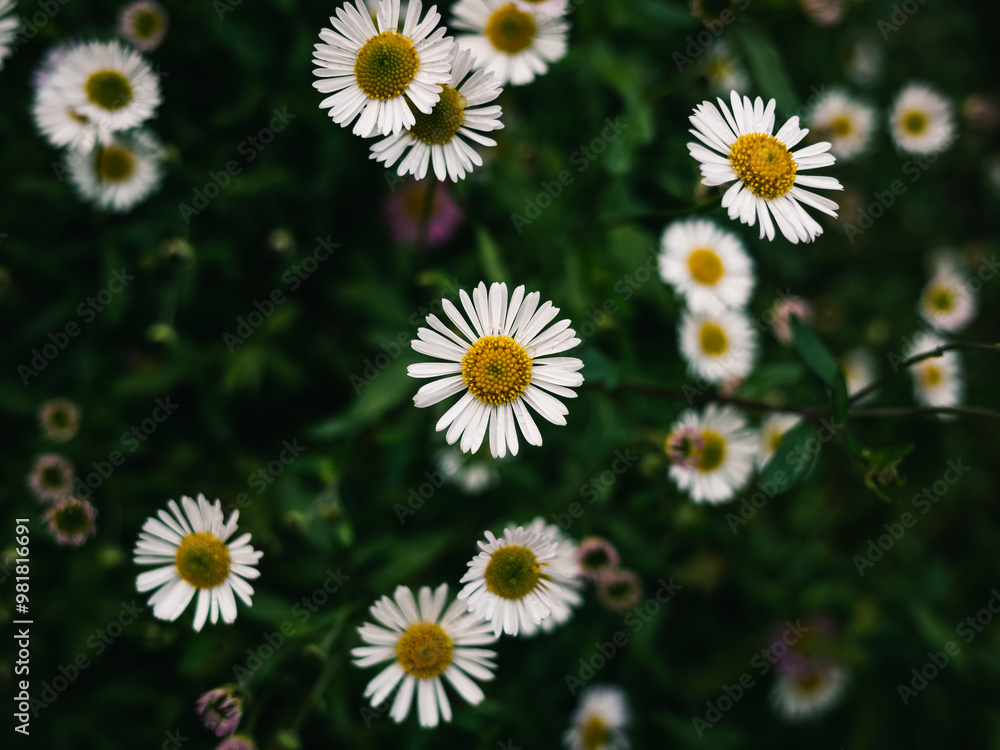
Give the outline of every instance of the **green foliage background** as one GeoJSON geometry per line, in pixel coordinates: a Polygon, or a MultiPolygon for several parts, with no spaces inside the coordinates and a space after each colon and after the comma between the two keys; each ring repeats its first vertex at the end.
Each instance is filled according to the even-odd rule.
{"type": "MultiPolygon", "coordinates": [[[[677,351],[678,301],[658,277],[637,279],[671,212],[696,204],[697,166],[687,153],[687,116],[708,93],[693,64],[679,71],[673,60],[704,27],[680,1],[581,2],[573,9],[570,53],[535,84],[503,91],[504,129],[485,166],[455,188],[468,220],[450,244],[433,252],[391,244],[380,211],[394,179],[368,158],[368,145],[330,122],[312,85],[311,48],[336,3],[257,0],[220,15],[210,1],[172,4],[168,39],[149,58],[163,74],[164,102],[151,126],[172,149],[164,188],[126,216],[106,215],[80,202],[52,167],[61,158],[33,129],[30,77],[48,46],[69,39],[109,38],[120,4],[105,0],[72,0],[7,62],[0,76],[1,261],[10,278],[1,300],[2,548],[11,548],[14,517],[31,517],[32,692],[83,653],[92,662],[32,724],[30,740],[5,734],[4,746],[111,750],[161,746],[177,730],[191,749],[215,746],[192,712],[198,694],[227,681],[284,621],[296,631],[251,681],[253,731],[261,748],[275,747],[274,732],[291,726],[328,658],[333,676],[300,728],[304,747],[556,746],[576,703],[564,680],[620,629],[630,640],[592,680],[622,684],[634,706],[633,747],[730,748],[800,744],[823,748],[1000,746],[1000,622],[989,625],[967,646],[955,635],[958,624],[984,607],[999,583],[995,422],[979,417],[850,420],[849,431],[867,448],[915,442],[887,504],[864,486],[862,467],[834,445],[825,445],[805,481],[771,501],[734,534],[727,518],[739,505],[697,506],[678,493],[655,446],[686,404],[627,392],[622,383],[682,386],[686,371],[677,351]],[[567,533],[606,535],[651,594],[671,576],[684,589],[636,632],[597,604],[592,589],[574,620],[549,637],[500,640],[498,672],[479,708],[453,698],[454,724],[428,731],[380,717],[364,725],[362,690],[376,670],[357,670],[348,659],[369,604],[398,585],[456,585],[485,530],[566,512],[577,501],[584,511],[567,533]],[[432,429],[442,409],[415,410],[408,347],[358,395],[351,382],[441,296],[482,280],[537,288],[580,328],[610,299],[618,311],[590,328],[580,349],[586,382],[563,428],[541,425],[545,444],[500,463],[501,485],[475,498],[446,484],[401,524],[395,507],[424,482],[444,439],[432,429]],[[253,608],[241,607],[236,624],[191,632],[190,610],[174,623],[156,622],[148,609],[98,656],[90,643],[136,595],[131,551],[143,520],[172,499],[201,492],[226,504],[250,495],[239,522],[264,554],[253,608]],[[826,612],[841,626],[830,648],[852,670],[848,691],[834,712],[794,727],[780,720],[768,702],[774,674],[766,675],[701,739],[690,721],[746,671],[774,624],[826,612]],[[38,453],[63,452],[83,475],[122,446],[122,436],[168,396],[179,408],[94,493],[99,533],[78,550],[52,543],[23,481],[38,453]],[[136,278],[47,368],[24,384],[17,369],[122,267],[136,278]],[[949,459],[972,467],[875,566],[859,576],[854,559],[946,471],[949,459]],[[81,435],[62,447],[44,441],[34,416],[43,399],[67,396],[84,409],[81,435]],[[962,653],[905,707],[896,688],[951,639],[962,653]],[[275,288],[290,298],[232,354],[222,339],[275,288]],[[178,209],[234,158],[242,173],[188,223],[178,209]],[[511,221],[564,169],[573,182],[520,234],[511,221]],[[311,252],[320,236],[341,246],[293,293],[281,278],[311,252]],[[640,459],[592,503],[581,494],[627,445],[640,459]],[[350,578],[305,624],[292,608],[321,586],[330,569],[350,578]],[[278,457],[285,440],[306,446],[303,454],[259,494],[250,477],[278,457]],[[295,117],[250,163],[239,146],[268,125],[275,107],[295,117]],[[572,156],[600,136],[608,117],[628,127],[581,172],[572,156]],[[275,253],[267,238],[278,227],[292,232],[295,252],[275,253]],[[194,259],[180,262],[163,245],[178,238],[191,243],[194,259]]],[[[917,326],[916,300],[927,278],[924,259],[939,244],[963,248],[974,269],[996,251],[997,196],[983,170],[998,141],[961,123],[959,140],[853,245],[834,220],[814,245],[765,242],[714,207],[706,214],[744,237],[760,276],[749,312],[759,317],[785,288],[817,303],[816,335],[837,356],[860,344],[874,348],[883,374],[917,326]]],[[[884,111],[903,83],[926,79],[959,104],[972,92],[995,92],[997,9],[970,0],[926,3],[884,42],[877,24],[894,13],[890,2],[849,2],[845,21],[828,29],[811,25],[795,2],[756,0],[722,33],[753,69],[753,94],[779,95],[779,118],[796,113],[822,87],[845,83],[845,51],[859,34],[873,39],[884,52],[884,72],[863,94],[884,111]]],[[[827,391],[795,354],[766,334],[759,366],[739,395],[802,404],[825,404],[827,391]]],[[[883,126],[869,157],[825,170],[847,186],[841,223],[906,174],[883,126]]],[[[967,404],[997,408],[995,354],[966,352],[967,404]]],[[[962,339],[995,342],[1000,279],[979,292],[980,315],[962,339]]],[[[903,373],[879,393],[875,406],[912,404],[911,380],[903,373]]],[[[11,641],[0,652],[0,685],[13,694],[11,641]]],[[[0,619],[14,618],[12,578],[2,584],[0,619]]],[[[20,0],[18,14],[31,16],[41,5],[20,0]]]]}

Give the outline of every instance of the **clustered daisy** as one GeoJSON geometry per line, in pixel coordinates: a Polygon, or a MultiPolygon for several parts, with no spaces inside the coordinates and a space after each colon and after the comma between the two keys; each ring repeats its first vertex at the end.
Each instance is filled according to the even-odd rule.
{"type": "Polygon", "coordinates": [[[150,51],[157,48],[162,42],[168,27],[169,18],[164,8],[158,3],[153,0],[136,0],[123,8],[119,17],[119,32],[122,37],[138,50],[145,51],[150,51]]]}
{"type": "Polygon", "coordinates": [[[728,406],[713,404],[707,405],[701,414],[691,409],[681,415],[672,432],[680,431],[697,436],[697,442],[689,440],[689,454],[685,460],[673,462],[668,473],[681,490],[687,492],[695,502],[721,503],[732,499],[735,493],[746,484],[753,470],[755,457],[758,452],[758,439],[738,411],[728,406]]]}
{"type": "Polygon", "coordinates": [[[833,622],[823,614],[807,618],[802,634],[789,646],[782,637],[786,631],[775,630],[769,649],[777,658],[777,680],[772,691],[772,700],[779,713],[789,721],[799,721],[816,717],[830,710],[840,698],[847,681],[847,669],[832,658],[817,652],[816,642],[822,640],[829,641],[835,636],[833,622]]]}
{"type": "Polygon", "coordinates": [[[127,211],[151,193],[162,182],[163,172],[162,167],[163,151],[160,142],[152,132],[142,127],[127,132],[112,134],[107,143],[94,145],[93,149],[71,151],[68,158],[69,176],[74,186],[82,197],[100,207],[115,212],[127,211]]]}
{"type": "Polygon", "coordinates": [[[756,457],[758,467],[762,468],[780,447],[785,434],[800,421],[800,417],[793,414],[784,414],[776,413],[767,417],[762,424],[759,436],[759,451],[756,457]]]}
{"type": "Polygon", "coordinates": [[[97,512],[93,505],[86,500],[68,496],[59,501],[48,510],[44,517],[50,531],[58,544],[66,546],[81,546],[96,530],[95,520],[97,512]]]}
{"type": "Polygon", "coordinates": [[[823,95],[811,112],[809,119],[810,127],[831,143],[830,152],[839,159],[850,160],[864,153],[869,146],[875,131],[876,114],[874,108],[853,98],[840,90],[832,90],[823,95]]]}
{"type": "MultiPolygon", "coordinates": [[[[943,353],[939,356],[926,357],[909,368],[914,382],[915,397],[918,403],[933,407],[951,407],[961,404],[964,385],[960,357],[957,351],[951,350],[943,353]]],[[[913,339],[904,354],[907,359],[933,350],[947,342],[932,333],[920,332],[913,339]]],[[[940,414],[940,419],[947,419],[952,415],[940,414]]]]}
{"type": "Polygon", "coordinates": [[[581,695],[578,706],[571,719],[571,727],[564,734],[563,741],[568,750],[625,750],[630,746],[623,732],[631,720],[631,714],[625,693],[620,687],[608,685],[597,685],[586,689],[581,695]]]}
{"type": "Polygon", "coordinates": [[[968,325],[975,316],[977,307],[975,297],[969,282],[960,266],[949,256],[942,256],[937,259],[932,276],[921,295],[919,309],[921,316],[935,329],[947,332],[956,332],[968,325]]]}
{"type": "Polygon", "coordinates": [[[950,146],[955,136],[955,122],[950,103],[941,94],[931,87],[922,83],[910,83],[900,91],[891,109],[890,118],[893,139],[900,150],[916,154],[930,154],[942,151],[950,146]]]}
{"type": "Polygon", "coordinates": [[[64,457],[57,454],[45,454],[38,457],[28,478],[28,487],[35,495],[38,500],[45,502],[59,501],[69,496],[72,492],[74,480],[74,466],[64,457]]]}

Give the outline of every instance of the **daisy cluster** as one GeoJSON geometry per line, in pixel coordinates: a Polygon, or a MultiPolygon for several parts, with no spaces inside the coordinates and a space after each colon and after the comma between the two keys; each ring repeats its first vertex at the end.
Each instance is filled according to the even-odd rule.
{"type": "Polygon", "coordinates": [[[501,106],[494,104],[505,84],[525,85],[546,72],[549,64],[565,56],[568,30],[566,0],[461,0],[451,8],[456,37],[449,36],[435,5],[424,14],[421,0],[411,0],[402,14],[399,0],[359,0],[340,6],[320,36],[322,42],[314,46],[315,89],[330,95],[319,104],[335,122],[363,138],[382,137],[372,145],[370,158],[390,167],[398,163],[397,174],[423,179],[431,168],[437,180],[457,182],[484,163],[476,147],[496,147],[496,140],[484,134],[503,128],[501,106]]]}
{"type": "Polygon", "coordinates": [[[827,616],[818,615],[806,619],[804,633],[795,638],[790,646],[785,639],[790,631],[776,628],[767,649],[776,658],[776,681],[771,694],[772,703],[780,714],[789,721],[796,722],[814,717],[831,709],[842,697],[848,676],[847,669],[834,658],[817,650],[817,644],[828,649],[835,636],[833,623],[827,616]]]}
{"type": "Polygon", "coordinates": [[[51,48],[35,74],[33,114],[37,128],[52,146],[64,149],[65,158],[58,176],[66,173],[82,198],[106,210],[120,213],[128,211],[158,188],[162,180],[164,150],[157,136],[144,125],[155,113],[161,102],[160,78],[140,52],[154,49],[161,42],[167,26],[167,15],[161,6],[150,0],[139,0],[123,9],[118,28],[126,43],[116,41],[66,42],[51,48]]]}

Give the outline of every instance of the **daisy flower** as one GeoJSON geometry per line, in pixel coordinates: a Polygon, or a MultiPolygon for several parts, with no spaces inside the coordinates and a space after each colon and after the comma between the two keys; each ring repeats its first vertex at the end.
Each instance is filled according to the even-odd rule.
{"type": "Polygon", "coordinates": [[[791,414],[773,413],[766,418],[759,433],[759,450],[756,456],[757,467],[762,469],[782,444],[784,434],[798,423],[801,418],[797,415],[791,414]]]}
{"type": "Polygon", "coordinates": [[[516,6],[520,10],[544,17],[556,17],[564,15],[568,8],[568,0],[514,0],[516,6]]]}
{"type": "Polygon", "coordinates": [[[112,132],[103,121],[95,121],[67,104],[63,94],[44,83],[53,71],[40,70],[36,72],[36,76],[42,83],[36,87],[32,108],[33,118],[37,128],[50,144],[56,147],[67,147],[72,150],[90,150],[98,139],[104,143],[111,138],[112,132]]]}
{"type": "Polygon", "coordinates": [[[694,427],[682,427],[675,428],[667,437],[664,444],[664,451],[670,462],[688,468],[695,468],[698,464],[705,444],[698,429],[694,427]]]}
{"type": "Polygon", "coordinates": [[[701,143],[687,143],[689,152],[700,164],[703,185],[714,186],[735,182],[723,195],[722,206],[728,208],[729,218],[751,226],[760,221],[760,238],[774,239],[776,225],[790,243],[811,242],[824,230],[803,208],[803,203],[836,218],[837,204],[806,189],[843,190],[835,178],[798,174],[803,171],[830,166],[835,162],[828,142],[822,142],[794,151],[790,150],[804,138],[808,130],[799,128],[798,116],[790,118],[773,136],[775,99],[765,106],[760,96],[753,102],[733,91],[730,96],[732,111],[718,98],[719,107],[708,101],[702,102],[689,119],[695,128],[690,131],[701,143]]]}
{"type": "Polygon", "coordinates": [[[484,693],[471,678],[486,681],[493,679],[495,651],[478,647],[495,642],[496,638],[488,626],[466,612],[465,601],[455,600],[442,615],[448,592],[448,584],[442,584],[432,593],[428,586],[419,590],[419,606],[409,587],[398,586],[392,599],[385,595],[370,608],[370,613],[380,624],[366,623],[359,628],[360,637],[368,645],[352,649],[357,667],[366,667],[385,662],[392,662],[368,683],[364,693],[374,707],[385,701],[396,686],[400,685],[389,714],[397,723],[402,722],[408,714],[416,691],[420,726],[436,727],[440,718],[450,723],[452,714],[442,677],[470,704],[477,705],[484,699],[484,693]]]}
{"type": "Polygon", "coordinates": [[[156,589],[149,599],[155,618],[172,621],[179,617],[197,593],[197,600],[193,626],[195,631],[200,631],[208,617],[215,625],[220,612],[225,623],[234,623],[237,613],[234,593],[248,606],[252,606],[253,587],[245,580],[257,578],[260,574],[256,567],[263,553],[249,545],[250,534],[246,533],[227,543],[237,527],[238,511],[234,511],[225,523],[220,500],[211,505],[200,493],[196,502],[186,495],[181,498],[182,510],[173,499],[167,502],[173,516],[162,510],[158,511],[158,518],[148,517],[134,549],[134,562],[140,565],[159,565],[156,569],[141,573],[137,579],[137,591],[142,592],[156,589]]]}
{"type": "Polygon", "coordinates": [[[73,438],[78,433],[80,422],[80,408],[68,399],[58,398],[45,401],[41,406],[39,412],[39,421],[46,437],[57,442],[64,442],[73,438]]]}
{"type": "Polygon", "coordinates": [[[447,243],[464,220],[463,212],[453,197],[446,181],[437,183],[430,201],[429,212],[425,219],[429,186],[436,180],[431,179],[420,181],[409,180],[384,200],[383,211],[389,233],[395,243],[417,244],[425,240],[427,247],[435,247],[447,243]]]}
{"type": "Polygon", "coordinates": [[[701,415],[692,410],[686,411],[675,425],[675,429],[686,428],[696,430],[704,446],[697,454],[697,463],[693,466],[677,463],[673,464],[668,473],[681,490],[689,493],[694,502],[721,503],[732,499],[735,493],[746,484],[752,472],[758,444],[757,436],[748,428],[742,415],[731,407],[709,404],[701,415]]]}
{"type": "Polygon", "coordinates": [[[592,536],[582,539],[576,551],[576,561],[580,571],[580,575],[591,580],[598,580],[605,574],[617,568],[620,562],[619,555],[616,549],[608,540],[601,537],[592,536]]]}
{"type": "Polygon", "coordinates": [[[616,686],[598,685],[585,690],[581,695],[579,704],[571,719],[571,728],[564,733],[563,740],[568,750],[625,750],[630,746],[622,730],[630,723],[630,711],[624,691],[616,686]]]}
{"type": "Polygon", "coordinates": [[[877,374],[875,359],[870,351],[857,349],[851,351],[842,358],[839,363],[845,378],[848,395],[852,395],[865,388],[876,380],[877,374]]]}
{"type": "Polygon", "coordinates": [[[468,495],[477,495],[499,483],[500,476],[495,464],[491,461],[472,460],[460,451],[454,448],[450,448],[441,452],[438,457],[438,466],[448,482],[456,486],[468,495]]]}
{"type": "Polygon", "coordinates": [[[821,136],[829,140],[831,144],[830,152],[837,158],[847,160],[864,153],[870,144],[874,131],[876,117],[874,108],[854,99],[841,91],[833,90],[824,95],[816,105],[809,116],[809,126],[821,136]]]}
{"type": "Polygon", "coordinates": [[[62,456],[57,454],[45,454],[38,457],[28,478],[28,487],[40,501],[58,501],[71,494],[74,480],[74,469],[72,464],[62,456]]]}
{"type": "Polygon", "coordinates": [[[897,97],[892,107],[890,115],[891,133],[896,144],[902,151],[918,154],[927,154],[940,152],[950,146],[955,136],[955,124],[950,103],[934,89],[922,83],[912,83],[904,87],[897,97]]]}
{"type": "Polygon", "coordinates": [[[509,0],[459,0],[452,9],[454,28],[472,32],[456,35],[456,41],[461,48],[471,50],[480,67],[493,72],[499,84],[523,85],[529,83],[547,71],[549,63],[559,60],[566,54],[569,25],[562,17],[525,11],[509,0]]]}
{"type": "MultiPolygon", "coordinates": [[[[94,42],[74,45],[67,50],[44,81],[43,93],[39,92],[40,98],[56,100],[75,116],[84,117],[101,132],[111,132],[133,128],[152,116],[161,101],[159,79],[140,54],[115,41],[110,43],[94,42]]],[[[54,145],[61,146],[70,144],[56,142],[54,128],[45,128],[46,123],[39,124],[54,145]]]]}
{"type": "Polygon", "coordinates": [[[520,526],[515,529],[506,528],[499,538],[486,530],[486,541],[477,542],[482,551],[468,563],[469,569],[459,582],[468,584],[458,593],[459,600],[468,600],[468,610],[479,619],[491,622],[495,635],[535,635],[543,619],[578,603],[579,596],[571,582],[576,575],[575,564],[570,562],[550,535],[537,529],[527,529],[520,526]]]}
{"type": "Polygon", "coordinates": [[[18,20],[14,18],[11,12],[14,7],[14,0],[0,0],[0,69],[2,69],[4,60],[13,50],[13,42],[15,39],[20,25],[18,20]]]}
{"type": "MultiPolygon", "coordinates": [[[[963,385],[961,362],[957,351],[950,350],[937,357],[929,357],[918,362],[909,368],[914,379],[915,398],[919,403],[934,407],[948,407],[957,405],[962,401],[963,385]]],[[[921,332],[914,337],[904,356],[908,358],[924,353],[943,345],[945,341],[932,334],[921,332]]],[[[940,414],[939,418],[946,419],[953,415],[940,414]]]]}
{"type": "Polygon", "coordinates": [[[402,158],[396,173],[401,176],[411,174],[420,181],[424,178],[430,164],[437,179],[457,182],[482,163],[482,158],[460,135],[483,146],[496,146],[496,141],[474,131],[488,132],[504,127],[499,120],[502,113],[500,105],[480,106],[497,98],[502,90],[491,72],[479,70],[465,80],[475,62],[470,52],[456,49],[451,76],[442,86],[440,97],[430,114],[414,113],[415,123],[402,132],[391,135],[372,146],[370,158],[390,167],[402,158]]]}
{"type": "Polygon", "coordinates": [[[516,288],[508,301],[507,284],[495,282],[488,290],[482,281],[470,296],[462,289],[459,298],[472,327],[448,299],[441,301],[445,314],[462,335],[455,333],[433,314],[425,318],[431,328],[420,328],[411,345],[415,351],[447,361],[409,365],[407,374],[416,378],[437,378],[419,389],[413,400],[418,409],[427,407],[459,393],[464,394],[436,423],[437,432],[447,429],[446,440],[450,445],[461,439],[460,447],[463,452],[476,452],[489,431],[490,452],[495,457],[518,454],[517,426],[529,444],[540,446],[543,439],[526,405],[553,424],[566,425],[567,408],[555,397],[575,398],[573,388],[582,385],[582,361],[573,357],[551,357],[581,343],[565,319],[548,327],[560,310],[547,301],[539,307],[540,293],[525,294],[523,285],[516,288]]]}
{"type": "MultiPolygon", "coordinates": [[[[551,615],[540,622],[541,629],[546,633],[551,632],[559,625],[563,624],[572,618],[572,608],[583,604],[579,591],[583,584],[583,574],[578,561],[577,544],[565,536],[558,525],[546,523],[540,515],[534,519],[530,525],[526,527],[526,531],[540,533],[556,545],[556,557],[552,565],[568,572],[568,577],[560,581],[566,595],[561,599],[552,599],[551,615]]],[[[528,629],[524,629],[520,635],[524,636],[534,635],[528,629]]]]}
{"type": "Polygon", "coordinates": [[[147,129],[138,129],[130,132],[116,134],[105,144],[96,144],[88,151],[72,151],[68,157],[69,174],[72,182],[81,197],[104,209],[120,213],[126,212],[146,198],[160,186],[163,176],[162,163],[164,152],[159,140],[147,129]]]}
{"type": "Polygon", "coordinates": [[[750,86],[751,82],[747,72],[727,41],[723,39],[717,39],[704,53],[703,69],[707,79],[709,89],[716,94],[721,95],[734,90],[745,90],[750,86]]]}
{"type": "Polygon", "coordinates": [[[201,695],[196,704],[196,712],[205,726],[219,737],[225,737],[233,734],[238,726],[242,716],[242,694],[238,691],[229,686],[212,689],[201,695]]]}
{"type": "Polygon", "coordinates": [[[151,0],[136,0],[123,8],[119,17],[119,34],[134,47],[143,51],[151,51],[160,45],[166,33],[168,25],[168,16],[164,8],[158,3],[151,0]]]}
{"type": "Polygon", "coordinates": [[[661,277],[683,296],[692,311],[716,314],[728,309],[736,309],[745,306],[750,297],[755,282],[752,262],[738,236],[721,229],[713,222],[701,219],[689,219],[670,223],[662,235],[659,265],[661,277]]]}
{"type": "Polygon", "coordinates": [[[752,370],[757,348],[757,335],[744,311],[724,310],[717,314],[707,314],[686,312],[682,317],[679,328],[680,350],[687,362],[692,375],[711,383],[719,383],[730,378],[743,379],[752,370]]]}
{"type": "Polygon", "coordinates": [[[794,721],[814,717],[830,709],[840,699],[847,681],[847,672],[843,667],[825,660],[813,659],[794,671],[779,675],[772,693],[772,700],[777,709],[786,719],[794,721]]]}
{"type": "Polygon", "coordinates": [[[597,597],[599,602],[609,611],[619,613],[626,612],[642,602],[643,596],[643,589],[640,577],[632,571],[622,568],[616,568],[604,573],[596,582],[597,597]]]}
{"type": "Polygon", "coordinates": [[[954,332],[964,328],[975,316],[977,306],[970,285],[957,268],[941,265],[922,292],[918,310],[922,317],[933,327],[943,331],[954,332]]]}
{"type": "Polygon", "coordinates": [[[59,545],[70,546],[80,546],[97,531],[95,521],[97,512],[91,503],[85,500],[72,497],[66,497],[47,511],[44,517],[50,531],[59,545]]]}
{"type": "Polygon", "coordinates": [[[371,10],[363,0],[355,0],[355,7],[345,2],[330,19],[333,29],[321,29],[319,36],[325,44],[316,44],[313,61],[318,67],[312,72],[320,79],[312,83],[319,92],[331,94],[319,104],[320,108],[327,109],[334,122],[345,127],[356,120],[352,132],[358,136],[388,135],[413,126],[416,122],[412,108],[429,115],[443,91],[440,83],[449,77],[454,42],[443,27],[434,30],[442,17],[433,6],[421,21],[422,2],[413,0],[408,5],[401,32],[397,31],[400,11],[400,0],[378,0],[373,21],[371,10]]]}

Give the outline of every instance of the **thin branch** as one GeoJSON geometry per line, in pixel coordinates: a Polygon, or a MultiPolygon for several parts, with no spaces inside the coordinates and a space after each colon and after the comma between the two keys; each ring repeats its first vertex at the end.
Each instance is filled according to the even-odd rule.
{"type": "Polygon", "coordinates": [[[732,405],[746,410],[779,413],[792,413],[809,416],[828,410],[828,405],[812,406],[798,406],[782,404],[775,404],[718,394],[697,392],[693,394],[687,393],[681,388],[637,383],[621,382],[615,388],[630,392],[675,400],[684,400],[690,405],[701,405],[714,402],[732,405]]]}
{"type": "Polygon", "coordinates": [[[852,411],[848,412],[849,416],[862,418],[904,416],[922,414],[943,414],[979,416],[1000,419],[1000,411],[976,407],[947,407],[920,406],[914,407],[878,408],[852,411]]]}

